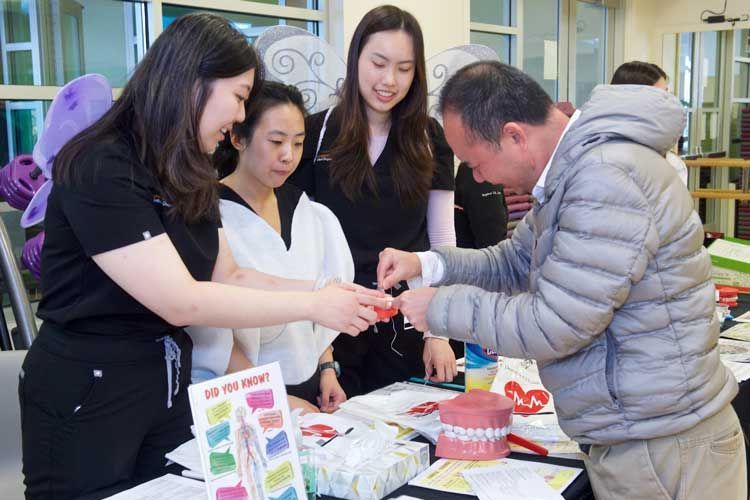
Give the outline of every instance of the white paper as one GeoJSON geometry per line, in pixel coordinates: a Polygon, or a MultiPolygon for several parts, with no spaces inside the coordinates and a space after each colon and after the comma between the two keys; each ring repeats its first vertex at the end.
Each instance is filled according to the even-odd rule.
{"type": "Polygon", "coordinates": [[[412,428],[435,444],[442,427],[437,409],[437,403],[444,400],[453,398],[462,393],[418,384],[396,383],[368,394],[355,397],[341,404],[341,408],[346,414],[360,415],[366,418],[376,418],[387,423],[393,423],[412,428]]]}
{"type": "Polygon", "coordinates": [[[558,45],[556,40],[544,40],[543,75],[543,80],[556,80],[558,76],[558,45]]]}
{"type": "Polygon", "coordinates": [[[545,500],[563,500],[562,496],[549,487],[545,481],[528,466],[509,467],[491,467],[467,470],[463,471],[463,476],[471,486],[475,494],[482,500],[520,500],[524,499],[545,500]]]}
{"type": "Polygon", "coordinates": [[[720,337],[728,338],[745,341],[750,341],[750,323],[740,323],[720,333],[720,337]]]}
{"type": "Polygon", "coordinates": [[[201,482],[185,478],[171,474],[167,474],[110,497],[104,500],[206,500],[206,493],[204,484],[201,482]]]}
{"type": "Polygon", "coordinates": [[[505,458],[491,461],[471,461],[444,459],[440,459],[433,463],[428,469],[409,481],[410,485],[434,490],[460,494],[471,495],[472,489],[461,473],[467,470],[485,468],[494,468],[501,467],[506,468],[529,467],[556,492],[562,493],[581,473],[582,469],[571,467],[566,467],[543,462],[529,461],[524,461],[513,459],[505,458]]]}
{"type": "Polygon", "coordinates": [[[735,322],[744,323],[750,323],[750,311],[746,312],[740,316],[734,319],[735,322]]]}
{"type": "Polygon", "coordinates": [[[715,256],[722,257],[743,262],[750,262],[750,245],[746,245],[732,242],[721,239],[717,239],[708,248],[708,254],[715,256]]]}
{"type": "Polygon", "coordinates": [[[198,474],[203,475],[203,469],[198,444],[195,438],[184,443],[174,450],[165,455],[166,458],[198,474]]]}

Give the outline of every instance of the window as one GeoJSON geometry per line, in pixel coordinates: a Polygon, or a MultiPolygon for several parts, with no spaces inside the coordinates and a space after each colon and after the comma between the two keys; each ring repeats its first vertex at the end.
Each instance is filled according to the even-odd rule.
{"type": "Polygon", "coordinates": [[[538,82],[554,101],[558,100],[558,67],[560,12],[559,0],[524,0],[523,53],[523,70],[538,82]]]}
{"type": "Polygon", "coordinates": [[[554,101],[572,101],[578,108],[587,100],[590,93],[596,85],[607,82],[612,70],[612,53],[613,21],[617,3],[611,0],[472,0],[470,4],[471,31],[470,36],[471,43],[483,44],[495,50],[502,62],[518,66],[538,82],[554,101]]]}
{"type": "Polygon", "coordinates": [[[471,22],[470,40],[472,44],[481,44],[489,47],[497,53],[501,62],[513,65],[517,65],[517,40],[519,33],[517,26],[518,22],[517,2],[523,2],[523,0],[502,0],[498,1],[482,0],[471,0],[470,7],[470,16],[471,22]]]}
{"type": "Polygon", "coordinates": [[[587,101],[591,92],[596,85],[606,82],[606,56],[607,8],[578,0],[576,4],[575,23],[575,92],[571,99],[576,106],[580,107],[587,101]]]}
{"type": "Polygon", "coordinates": [[[213,11],[168,5],[163,6],[163,27],[165,28],[178,17],[193,12],[209,12],[225,17],[231,21],[234,27],[243,33],[248,39],[249,43],[253,43],[260,33],[270,26],[281,25],[288,25],[297,27],[317,35],[319,22],[264,16],[251,14],[221,11],[213,11]]]}

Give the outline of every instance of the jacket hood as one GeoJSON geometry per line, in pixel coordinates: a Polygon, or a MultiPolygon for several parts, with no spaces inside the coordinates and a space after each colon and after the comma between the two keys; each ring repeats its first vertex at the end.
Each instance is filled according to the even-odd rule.
{"type": "Polygon", "coordinates": [[[581,115],[565,135],[557,151],[568,159],[574,160],[591,148],[609,140],[624,140],[634,142],[648,147],[663,155],[674,146],[684,129],[686,122],[685,113],[678,99],[670,93],[654,87],[638,85],[599,85],[593,91],[588,102],[581,109],[581,115]]]}

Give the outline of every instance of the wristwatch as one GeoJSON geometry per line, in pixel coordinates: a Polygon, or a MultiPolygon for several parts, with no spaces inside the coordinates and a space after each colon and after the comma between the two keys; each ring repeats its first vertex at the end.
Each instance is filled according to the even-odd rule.
{"type": "Polygon", "coordinates": [[[320,373],[324,372],[322,371],[328,369],[333,369],[337,378],[339,377],[341,372],[340,365],[337,361],[330,361],[328,362],[324,362],[319,365],[319,373],[320,373]]]}

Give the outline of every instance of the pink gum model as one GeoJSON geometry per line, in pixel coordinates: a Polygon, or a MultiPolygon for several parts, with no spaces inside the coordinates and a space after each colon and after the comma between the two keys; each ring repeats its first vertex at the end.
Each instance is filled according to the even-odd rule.
{"type": "Polygon", "coordinates": [[[439,413],[443,429],[439,436],[436,451],[437,457],[465,460],[491,460],[505,457],[510,453],[507,438],[511,428],[511,421],[514,402],[505,396],[478,389],[474,389],[451,400],[439,402],[439,413]]]}

